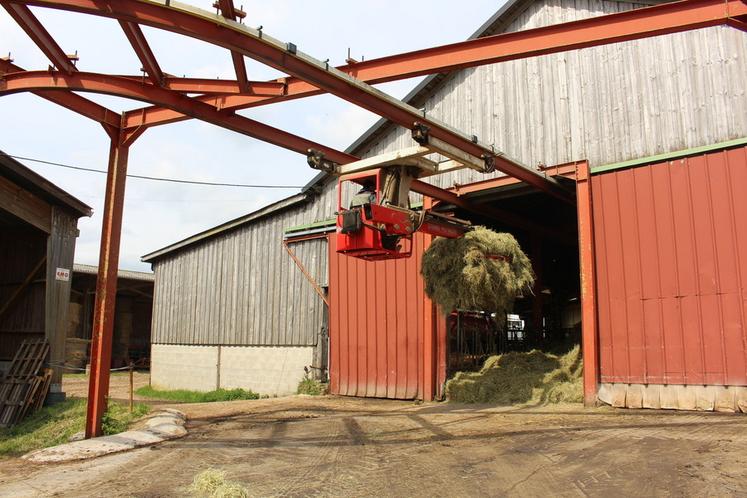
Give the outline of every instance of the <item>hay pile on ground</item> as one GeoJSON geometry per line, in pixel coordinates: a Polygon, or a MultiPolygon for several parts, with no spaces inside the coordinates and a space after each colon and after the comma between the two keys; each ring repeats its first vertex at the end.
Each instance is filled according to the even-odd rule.
{"type": "Polygon", "coordinates": [[[208,469],[196,475],[190,488],[191,492],[198,496],[212,498],[249,498],[249,491],[242,485],[236,482],[226,480],[226,472],[215,469],[208,469]]]}
{"type": "Polygon", "coordinates": [[[529,292],[534,282],[534,276],[529,258],[525,254],[514,237],[507,233],[498,233],[483,227],[478,227],[457,239],[436,238],[423,255],[421,271],[425,281],[425,290],[429,297],[440,306],[446,314],[456,309],[490,311],[501,315],[511,311],[515,298],[523,292],[529,292]]]}
{"type": "Polygon", "coordinates": [[[567,353],[561,356],[534,350],[527,352],[512,352],[488,358],[480,372],[458,372],[446,385],[446,393],[449,401],[468,403],[488,403],[509,405],[526,403],[531,404],[540,404],[569,402],[579,402],[583,401],[582,380],[582,359],[579,346],[576,346],[567,353]]]}

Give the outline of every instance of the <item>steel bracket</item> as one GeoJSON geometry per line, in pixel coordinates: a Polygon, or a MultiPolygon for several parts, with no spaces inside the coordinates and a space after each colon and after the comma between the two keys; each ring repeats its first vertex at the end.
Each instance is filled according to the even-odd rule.
{"type": "Polygon", "coordinates": [[[427,146],[429,139],[429,134],[430,128],[422,123],[415,122],[411,131],[411,135],[414,141],[415,141],[422,146],[427,146]]]}
{"type": "Polygon", "coordinates": [[[334,173],[336,168],[336,163],[325,158],[325,154],[321,151],[314,149],[308,149],[307,154],[307,162],[309,166],[313,169],[315,169],[329,173],[334,173]]]}

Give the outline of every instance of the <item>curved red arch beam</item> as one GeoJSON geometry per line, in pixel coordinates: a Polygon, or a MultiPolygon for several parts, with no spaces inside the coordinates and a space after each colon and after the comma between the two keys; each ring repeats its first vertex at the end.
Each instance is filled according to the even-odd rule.
{"type": "MultiPolygon", "coordinates": [[[[328,147],[231,112],[221,111],[207,104],[193,100],[178,93],[148,84],[137,82],[128,77],[114,76],[83,72],[76,72],[69,75],[61,72],[39,71],[22,71],[3,75],[0,79],[0,96],[15,93],[27,92],[40,93],[46,96],[59,92],[64,95],[73,95],[70,91],[98,93],[133,99],[164,107],[216,125],[306,155],[309,148],[323,151],[327,159],[343,164],[359,160],[356,156],[328,147]]],[[[418,180],[414,180],[411,187],[414,192],[459,206],[465,209],[484,214],[485,208],[475,206],[451,192],[418,180]]],[[[490,215],[509,224],[517,223],[502,212],[495,211],[490,215]]],[[[131,129],[128,134],[137,136],[139,129],[131,129]]],[[[517,226],[526,226],[527,221],[517,226]]]]}
{"type": "MultiPolygon", "coordinates": [[[[408,129],[419,123],[427,127],[429,136],[477,159],[464,164],[476,164],[486,159],[486,167],[477,169],[487,172],[494,168],[548,193],[568,203],[574,204],[573,194],[553,178],[546,177],[533,169],[529,168],[488,145],[479,143],[476,139],[432,118],[424,116],[419,110],[387,95],[325,63],[316,60],[261,32],[200,9],[174,2],[163,4],[152,1],[132,0],[113,0],[106,2],[95,0],[31,0],[13,2],[84,13],[145,25],[192,37],[249,57],[288,74],[392,121],[408,129]]],[[[339,162],[328,155],[328,159],[339,162]]]]}
{"type": "MultiPolygon", "coordinates": [[[[739,0],[690,0],[669,3],[529,30],[500,34],[339,66],[336,69],[367,83],[373,84],[492,63],[523,58],[619,41],[636,39],[716,25],[726,24],[743,29],[747,20],[747,4],[739,0]]],[[[304,81],[292,77],[285,80],[288,89],[282,97],[227,96],[221,100],[222,108],[240,109],[324,93],[323,91],[304,81]]],[[[187,118],[172,111],[151,107],[124,113],[126,127],[151,126],[179,121],[187,118]]],[[[103,15],[105,10],[114,8],[107,5],[121,2],[71,1],[11,1],[1,2],[5,4],[26,4],[103,15]]]]}
{"type": "Polygon", "coordinates": [[[178,93],[148,84],[137,82],[127,77],[112,76],[78,71],[71,74],[55,71],[26,71],[6,74],[0,81],[0,95],[23,92],[74,91],[105,94],[137,100],[160,106],[186,115],[305,155],[310,148],[324,152],[325,156],[332,161],[343,164],[357,160],[357,157],[317,143],[232,112],[222,111],[206,103],[195,100],[178,93]]]}

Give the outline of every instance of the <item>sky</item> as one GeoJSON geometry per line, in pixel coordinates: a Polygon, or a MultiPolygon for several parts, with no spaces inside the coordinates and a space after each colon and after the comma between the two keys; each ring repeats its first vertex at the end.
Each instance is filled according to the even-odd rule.
{"type": "MultiPolygon", "coordinates": [[[[374,58],[464,40],[503,5],[503,0],[434,0],[427,3],[381,0],[374,2],[278,0],[262,1],[243,1],[247,26],[263,26],[264,32],[278,39],[295,43],[299,50],[334,65],[343,65],[349,47],[354,58],[374,58]]],[[[134,174],[214,182],[303,186],[316,175],[302,155],[199,121],[191,120],[148,129],[130,148],[128,172],[134,174]]],[[[148,271],[151,265],[139,261],[143,255],[298,192],[299,188],[273,189],[198,186],[131,179],[127,181],[119,268],[148,271]]],[[[8,154],[88,168],[107,169],[109,139],[99,124],[28,93],[0,97],[0,149],[8,154]]],[[[245,116],[341,150],[372,126],[379,117],[329,94],[239,111],[245,116]]],[[[31,9],[67,53],[79,53],[79,70],[111,74],[139,74],[141,65],[115,20],[39,8],[31,9]]],[[[229,51],[186,37],[146,27],[142,28],[164,72],[179,76],[236,79],[229,51]]],[[[76,263],[97,265],[105,180],[104,174],[74,171],[21,159],[24,164],[92,207],[95,214],[79,221],[80,236],[76,246],[76,263]]],[[[10,54],[15,64],[26,69],[46,69],[50,63],[4,10],[0,8],[0,54],[10,54]]],[[[146,105],[136,101],[88,93],[81,95],[119,112],[146,105]]],[[[246,58],[249,79],[262,81],[283,76],[273,69],[246,58]]],[[[422,79],[416,78],[376,86],[389,94],[401,99],[422,79]]],[[[189,0],[190,5],[212,11],[213,0],[189,0]]]]}

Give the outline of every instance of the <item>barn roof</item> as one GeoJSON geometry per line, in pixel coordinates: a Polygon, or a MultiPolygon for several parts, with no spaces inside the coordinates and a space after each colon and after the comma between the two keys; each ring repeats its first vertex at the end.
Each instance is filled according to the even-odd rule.
{"type": "Polygon", "coordinates": [[[4,152],[0,150],[0,176],[4,177],[52,205],[63,207],[80,217],[85,216],[91,216],[93,212],[92,208],[51,182],[35,172],[4,152]]]}
{"type": "MultiPolygon", "coordinates": [[[[151,272],[144,272],[120,269],[118,269],[117,276],[118,279],[142,281],[147,282],[155,282],[155,275],[151,272]]],[[[75,263],[73,267],[74,273],[92,275],[96,276],[98,273],[98,266],[93,265],[79,264],[75,263]]]]}

